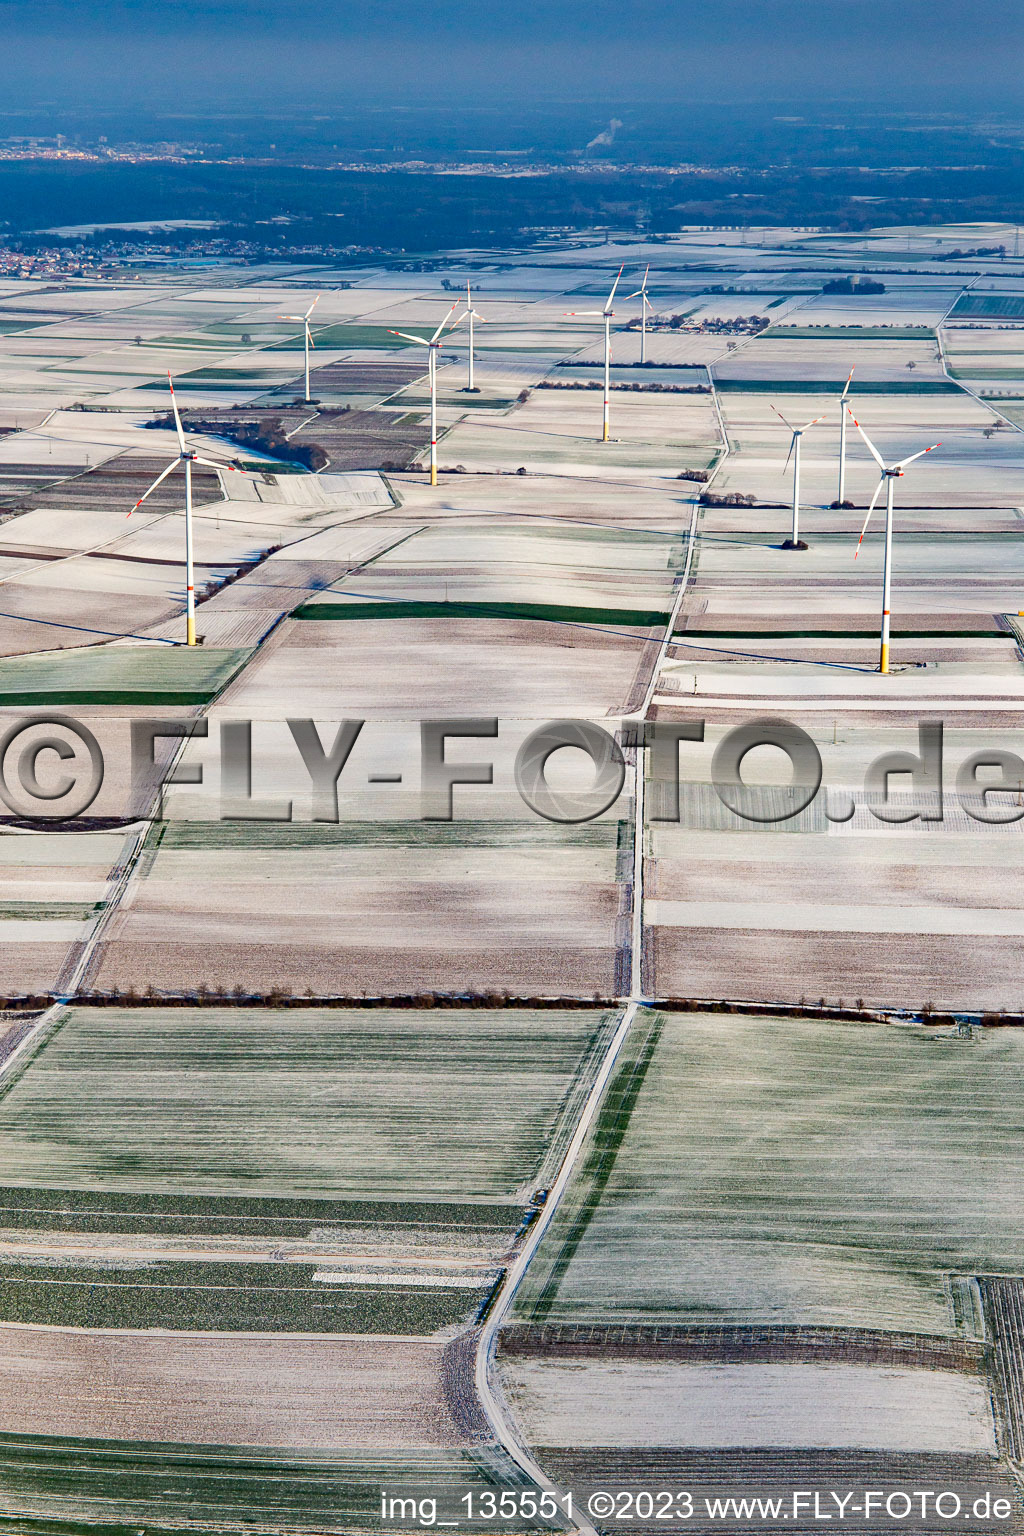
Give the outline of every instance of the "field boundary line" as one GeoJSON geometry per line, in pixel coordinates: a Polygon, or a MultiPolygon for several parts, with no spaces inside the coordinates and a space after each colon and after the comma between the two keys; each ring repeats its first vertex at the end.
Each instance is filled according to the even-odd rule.
{"type": "Polygon", "coordinates": [[[381,1342],[429,1346],[440,1353],[446,1343],[433,1335],[358,1333],[314,1333],[290,1331],[271,1332],[251,1330],[184,1329],[83,1326],[64,1324],[49,1324],[2,1320],[0,1324],[0,1335],[7,1330],[48,1333],[66,1333],[103,1336],[183,1339],[209,1339],[214,1341],[255,1339],[300,1342],[308,1341],[334,1344],[338,1342],[371,1345],[381,1342]]]}
{"type": "MultiPolygon", "coordinates": [[[[557,1492],[557,1487],[520,1439],[499,1390],[491,1385],[499,1331],[530,1265],[570,1183],[640,1007],[646,1002],[642,996],[643,896],[646,766],[643,745],[633,747],[633,867],[630,957],[630,991],[619,1022],[601,1062],[555,1180],[515,1262],[509,1268],[479,1335],[476,1354],[475,1385],[481,1407],[501,1447],[543,1490],[557,1492]]],[[[643,723],[649,711],[691,574],[700,509],[699,494],[692,495],[687,556],[643,702],[626,720],[643,723]]],[[[722,434],[724,450],[707,484],[711,483],[729,456],[729,444],[712,380],[712,395],[722,434]]],[[[597,1536],[584,1513],[577,1511],[572,1523],[581,1536],[597,1536]]]]}
{"type": "MultiPolygon", "coordinates": [[[[492,1387],[491,1379],[499,1331],[543,1237],[551,1224],[573,1173],[626,1039],[641,1005],[639,999],[631,999],[623,1009],[622,1016],[603,1059],[556,1178],[516,1260],[510,1267],[489,1315],[481,1330],[477,1346],[475,1373],[475,1385],[482,1408],[500,1445],[518,1466],[545,1491],[557,1492],[557,1486],[536,1462],[528,1449],[520,1443],[506,1406],[492,1387]]],[[[578,1515],[573,1524],[585,1536],[597,1536],[584,1516],[578,1515]]]]}
{"type": "Polygon", "coordinates": [[[935,332],[941,366],[945,377],[962,391],[1018,433],[1024,432],[1024,426],[1008,417],[992,400],[982,397],[963,380],[950,373],[943,337],[943,329],[960,299],[965,294],[980,281],[980,275],[971,282],[965,285],[937,324],[935,332]]]}
{"type": "Polygon", "coordinates": [[[12,1088],[21,1074],[30,1064],[37,1050],[43,1048],[51,1036],[63,1023],[67,1005],[63,999],[58,999],[49,1006],[0,1064],[0,1100],[12,1088]]]}

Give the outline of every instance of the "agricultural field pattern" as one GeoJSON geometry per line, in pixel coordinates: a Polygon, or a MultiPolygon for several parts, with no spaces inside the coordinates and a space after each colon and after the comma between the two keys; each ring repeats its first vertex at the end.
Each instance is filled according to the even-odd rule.
{"type": "MultiPolygon", "coordinates": [[[[965,225],[842,235],[783,229],[550,239],[522,250],[440,252],[425,267],[155,263],[110,279],[0,281],[0,733],[56,715],[88,728],[106,771],[80,815],[29,814],[13,794],[0,817],[0,1536],[361,1535],[420,1529],[413,1515],[382,1517],[380,1496],[435,1496],[452,1515],[488,1489],[964,1488],[1007,1502],[999,1530],[1024,1534],[1024,806],[1024,353],[1024,260],[957,254],[1007,243],[1007,230],[965,225]],[[733,801],[714,777],[738,728],[769,717],[814,744],[820,789],[766,737],[750,748],[733,801]],[[894,473],[890,670],[879,669],[885,496],[857,546],[879,475],[872,444],[894,473]],[[191,461],[197,644],[187,645],[183,475],[144,491],[179,454],[167,374],[191,461]],[[431,475],[427,339],[461,308],[468,281],[478,324],[443,331],[436,372],[436,484],[431,475]],[[545,760],[551,804],[527,792],[528,738],[553,721],[568,747],[545,760]],[[622,774],[599,806],[581,733],[600,729],[622,774]],[[445,788],[421,779],[433,722],[447,722],[445,788]],[[619,267],[605,436],[603,302],[619,267]],[[307,765],[344,739],[341,770],[326,785],[307,765]],[[315,301],[308,401],[299,316],[315,301]],[[879,292],[824,291],[831,280],[868,272],[879,292]],[[946,798],[928,765],[940,729],[946,798]],[[649,266],[646,334],[633,293],[649,266]]],[[[550,1522],[526,1499],[489,1529],[613,1531],[581,1501],[550,1522]]],[[[782,1513],[757,1528],[797,1536],[817,1527],[782,1513]]],[[[43,744],[36,783],[60,770],[43,744]]]]}

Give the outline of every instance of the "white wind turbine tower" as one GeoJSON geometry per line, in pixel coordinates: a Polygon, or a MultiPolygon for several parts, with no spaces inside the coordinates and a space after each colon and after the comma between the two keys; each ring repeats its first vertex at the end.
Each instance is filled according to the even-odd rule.
{"type": "Polygon", "coordinates": [[[440,337],[447,324],[449,329],[454,329],[466,315],[461,315],[448,326],[449,319],[457,306],[457,300],[429,339],[389,329],[389,333],[427,347],[429,352],[430,436],[430,485],[437,486],[437,422],[436,399],[436,367],[437,353],[443,344],[440,337]]]}
{"type": "Polygon", "coordinates": [[[314,345],[309,320],[312,313],[321,296],[318,293],[304,315],[280,315],[279,318],[303,323],[304,332],[304,355],[305,397],[306,404],[310,402],[310,350],[314,345]]]}
{"type": "Polygon", "coordinates": [[[792,530],[790,539],[784,541],[783,548],[799,550],[803,550],[808,547],[799,537],[800,487],[801,441],[803,434],[816,424],[823,420],[823,415],[815,418],[798,427],[794,427],[773,404],[772,408],[787,427],[791,434],[790,447],[783,473],[784,475],[792,457],[793,467],[792,530]]]}
{"type": "Polygon", "coordinates": [[[648,308],[653,312],[654,308],[647,295],[647,281],[649,276],[650,268],[648,263],[640,289],[626,297],[631,298],[641,297],[641,326],[640,361],[642,366],[646,361],[646,320],[648,308]]]}
{"type": "Polygon", "coordinates": [[[192,464],[198,464],[218,470],[234,470],[235,466],[204,458],[187,448],[169,371],[168,373],[172,407],[179,448],[178,454],[149,487],[127,515],[130,517],[170,474],[182,463],[185,469],[185,534],[186,556],[186,642],[189,647],[196,644],[192,512],[192,464]]]}
{"type": "Polygon", "coordinates": [[[847,398],[855,369],[851,368],[846,384],[839,399],[840,419],[839,481],[837,502],[841,508],[845,498],[845,481],[847,417],[847,398]]]}
{"type": "Polygon", "coordinates": [[[474,321],[480,320],[484,324],[484,317],[474,309],[472,302],[470,284],[467,280],[466,291],[466,309],[464,314],[461,318],[468,318],[469,323],[468,344],[468,370],[467,391],[475,393],[474,370],[474,321]]]}
{"type": "Polygon", "coordinates": [[[600,311],[566,312],[569,317],[602,317],[604,321],[605,336],[604,361],[603,431],[601,440],[605,442],[609,441],[610,407],[611,321],[614,315],[613,304],[614,296],[624,268],[620,266],[604,308],[600,311]]]}
{"type": "Polygon", "coordinates": [[[884,547],[882,616],[879,671],[884,674],[889,672],[890,598],[894,480],[903,476],[906,466],[942,445],[938,442],[888,467],[851,410],[850,417],[880,469],[880,480],[870,503],[858,543],[854,558],[858,556],[867,527],[884,484],[886,488],[886,514],[884,547]]]}

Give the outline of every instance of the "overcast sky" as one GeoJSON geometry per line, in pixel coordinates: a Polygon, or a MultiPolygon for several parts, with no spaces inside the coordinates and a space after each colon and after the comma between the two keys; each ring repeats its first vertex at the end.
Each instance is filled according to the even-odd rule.
{"type": "Polygon", "coordinates": [[[1024,105],[1021,66],[1024,16],[1020,0],[614,0],[248,0],[0,0],[0,26],[7,105],[48,99],[80,104],[220,103],[245,110],[306,98],[339,105],[354,98],[399,104],[458,96],[471,101],[579,100],[698,99],[803,99],[815,104],[868,98],[919,107],[971,109],[1024,105]]]}

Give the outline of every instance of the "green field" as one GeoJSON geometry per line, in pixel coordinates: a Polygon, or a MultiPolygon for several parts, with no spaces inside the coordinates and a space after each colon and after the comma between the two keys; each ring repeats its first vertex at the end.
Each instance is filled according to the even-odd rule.
{"type": "Polygon", "coordinates": [[[239,349],[242,345],[241,338],[245,335],[252,336],[252,345],[259,346],[269,339],[278,338],[289,329],[289,323],[283,320],[259,321],[258,320],[240,320],[215,322],[203,328],[203,335],[222,339],[239,349]]]}
{"type": "Polygon", "coordinates": [[[1000,413],[1020,426],[1024,426],[1024,398],[1019,395],[1010,399],[1006,399],[999,396],[990,396],[983,392],[981,398],[990,398],[996,403],[1000,413]]]}
{"type": "Polygon", "coordinates": [[[472,1323],[493,1281],[484,1278],[478,1288],[382,1286],[314,1282],[317,1265],[288,1263],[160,1261],[87,1266],[65,1259],[0,1262],[0,1322],[82,1328],[331,1333],[382,1333],[427,1336],[443,1328],[472,1323]]]}
{"type": "Polygon", "coordinates": [[[407,618],[502,618],[531,619],[556,623],[642,627],[665,625],[669,616],[667,611],[648,609],[619,609],[523,602],[473,601],[371,601],[356,599],[339,602],[336,596],[305,603],[293,613],[292,618],[325,621],[407,618]]]}
{"type": "Polygon", "coordinates": [[[354,1010],[198,1007],[171,1009],[74,1008],[0,1100],[0,1167],[11,1186],[350,1198],[524,1200],[561,1153],[570,1122],[608,1035],[612,1016],[598,1010],[354,1010]]]}
{"type": "Polygon", "coordinates": [[[6,900],[0,902],[0,922],[14,920],[51,920],[82,921],[91,920],[103,903],[67,903],[44,901],[28,901],[6,900]]]}
{"type": "Polygon", "coordinates": [[[952,320],[967,317],[1019,319],[1024,318],[1024,295],[966,292],[959,297],[948,318],[952,320]]]}
{"type": "Polygon", "coordinates": [[[935,338],[934,327],[909,325],[900,326],[860,325],[791,325],[781,324],[772,326],[761,334],[761,339],[875,340],[889,340],[898,341],[915,339],[928,340],[935,338]]]}
{"type": "Polygon", "coordinates": [[[212,1195],[0,1186],[0,1224],[6,1228],[81,1233],[123,1233],[186,1236],[193,1234],[307,1238],[314,1227],[400,1230],[420,1242],[438,1243],[453,1232],[478,1235],[487,1241],[517,1225],[521,1215],[513,1203],[426,1201],[303,1199],[259,1196],[212,1195]]]}
{"type": "Polygon", "coordinates": [[[243,365],[238,367],[210,365],[188,371],[178,376],[182,384],[236,385],[241,383],[254,388],[263,385],[270,387],[277,386],[291,375],[282,368],[254,365],[250,366],[243,365]]]}
{"type": "Polygon", "coordinates": [[[223,649],[162,645],[137,646],[121,645],[114,647],[95,647],[0,659],[0,705],[30,707],[48,705],[64,707],[76,704],[141,705],[189,705],[209,702],[222,690],[253,653],[250,649],[223,649]]]}
{"type": "Polygon", "coordinates": [[[243,349],[237,337],[233,339],[205,334],[192,334],[190,335],[167,335],[145,339],[140,343],[140,348],[165,351],[169,348],[204,351],[235,352],[243,349]]]}
{"type": "MultiPolygon", "coordinates": [[[[174,380],[176,394],[181,395],[194,392],[205,397],[221,391],[233,400],[240,394],[268,393],[271,389],[281,387],[295,376],[276,372],[270,375],[242,370],[225,370],[212,377],[214,370],[199,370],[194,375],[177,375],[174,380]]],[[[134,389],[134,394],[156,394],[166,399],[167,393],[166,382],[153,382],[137,385],[134,389]]],[[[150,408],[147,400],[146,409],[150,408]]]]}
{"type": "MultiPolygon", "coordinates": [[[[846,383],[845,379],[812,381],[796,379],[755,380],[751,379],[721,379],[716,377],[714,382],[718,393],[801,394],[816,394],[829,395],[841,393],[846,383]]],[[[911,379],[905,380],[881,381],[858,381],[856,388],[856,395],[927,395],[960,393],[956,384],[944,379],[911,379]]]]}
{"type": "MultiPolygon", "coordinates": [[[[489,411],[509,411],[516,402],[513,396],[499,396],[493,395],[476,398],[464,395],[461,384],[453,384],[445,389],[443,379],[439,399],[445,405],[457,406],[468,412],[489,411]]],[[[400,390],[395,396],[395,403],[404,406],[410,406],[420,411],[429,408],[429,393],[406,393],[400,390]]]]}
{"type": "MultiPolygon", "coordinates": [[[[318,329],[313,326],[314,358],[317,349],[343,350],[348,349],[403,349],[415,344],[395,335],[384,325],[358,324],[335,324],[318,329]]],[[[300,331],[295,335],[275,344],[267,349],[271,351],[304,351],[304,341],[300,331]]],[[[409,323],[409,334],[415,334],[425,328],[409,323]]],[[[427,330],[428,337],[434,328],[432,324],[427,330]]]]}
{"type": "MultiPolygon", "coordinates": [[[[511,1488],[530,1486],[516,1466],[498,1450],[397,1452],[250,1450],[227,1447],[71,1439],[5,1434],[0,1435],[0,1530],[6,1536],[152,1536],[166,1536],[172,1531],[270,1533],[294,1531],[366,1536],[367,1532],[410,1528],[380,1521],[380,1490],[436,1493],[457,1514],[462,1493],[498,1484],[511,1488]],[[9,1512],[20,1509],[33,1512],[22,1516],[9,1512]]],[[[508,1523],[498,1520],[487,1529],[508,1530],[508,1523]]],[[[530,1522],[516,1522],[515,1530],[531,1529],[530,1522]]]]}
{"type": "Polygon", "coordinates": [[[951,377],[955,378],[1018,381],[1024,380],[1024,365],[1015,367],[999,366],[987,366],[983,364],[973,364],[965,366],[955,366],[950,364],[948,370],[951,377]]]}
{"type": "MultiPolygon", "coordinates": [[[[809,639],[876,639],[877,629],[860,628],[808,629],[766,629],[739,631],[689,629],[679,632],[679,638],[688,642],[695,639],[704,638],[719,644],[731,645],[751,641],[809,639]]],[[[904,627],[894,622],[891,629],[892,635],[908,639],[952,639],[991,636],[1010,641],[1011,637],[991,623],[986,624],[983,620],[974,628],[927,629],[904,627]]]]}
{"type": "Polygon", "coordinates": [[[465,818],[450,823],[417,821],[388,822],[286,823],[230,821],[179,821],[155,823],[149,835],[148,847],[167,849],[311,849],[340,846],[379,848],[446,848],[467,846],[485,848],[614,848],[620,844],[629,827],[609,821],[574,824],[553,823],[542,819],[484,821],[465,818]]]}
{"type": "Polygon", "coordinates": [[[1021,1272],[1024,1267],[1024,1035],[1009,1029],[988,1031],[974,1043],[944,1042],[926,1028],[695,1015],[667,1015],[645,1072],[644,1053],[652,1032],[646,1018],[602,1116],[585,1166],[538,1253],[518,1302],[520,1317],[554,1322],[799,1323],[950,1333],[956,1325],[943,1276],[1021,1272]]]}

